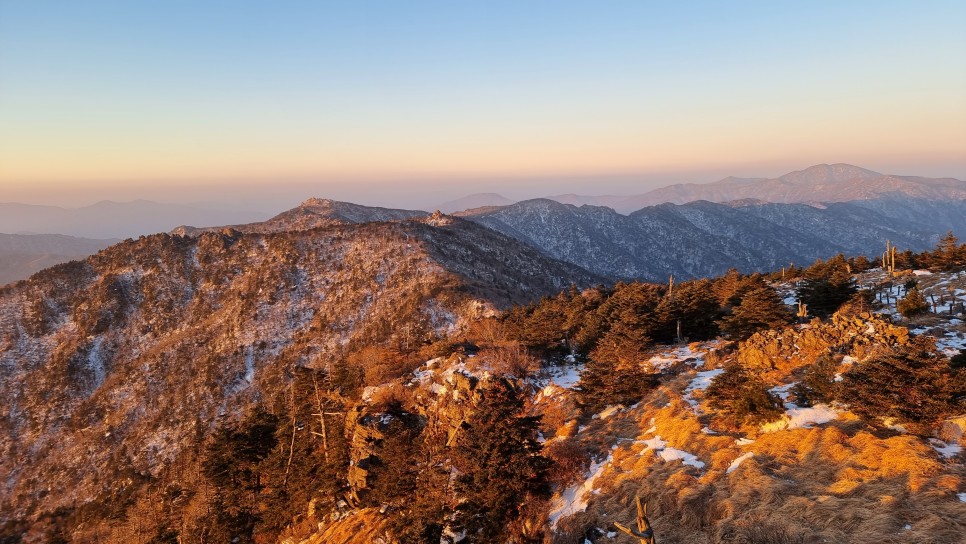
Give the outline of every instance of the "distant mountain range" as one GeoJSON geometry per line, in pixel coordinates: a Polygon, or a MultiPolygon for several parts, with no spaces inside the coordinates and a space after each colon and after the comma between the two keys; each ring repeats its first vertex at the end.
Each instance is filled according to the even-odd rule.
{"type": "Polygon", "coordinates": [[[482,207],[510,205],[516,202],[496,193],[475,193],[462,198],[446,202],[436,208],[445,213],[449,213],[482,207]]]}
{"type": "Polygon", "coordinates": [[[901,195],[912,198],[931,200],[966,200],[966,181],[949,178],[933,178],[887,175],[846,164],[822,164],[774,178],[741,178],[729,177],[713,183],[703,184],[678,184],[658,189],[626,199],[617,206],[618,211],[629,212],[648,206],[664,203],[682,204],[700,200],[715,202],[725,202],[751,198],[774,203],[840,202],[875,199],[890,196],[901,195]]]}
{"type": "Polygon", "coordinates": [[[934,246],[940,235],[950,230],[966,236],[966,200],[934,201],[901,197],[875,199],[818,206],[744,201],[723,204],[701,201],[680,205],[666,204],[644,208],[625,216],[610,208],[586,205],[578,207],[546,199],[530,200],[504,207],[473,210],[457,214],[532,245],[552,257],[584,267],[593,272],[613,278],[662,280],[671,274],[685,278],[715,276],[733,267],[745,272],[775,270],[793,263],[804,266],[819,258],[827,258],[837,254],[877,256],[883,250],[887,239],[902,248],[921,250],[934,246]]]}
{"type": "Polygon", "coordinates": [[[0,203],[0,232],[19,234],[60,234],[97,239],[116,238],[120,239],[167,231],[179,225],[190,224],[200,224],[204,225],[242,223],[265,220],[269,215],[260,212],[221,210],[214,207],[159,203],[145,200],[137,200],[129,202],[102,201],[92,205],[76,208],[66,208],[54,206],[42,206],[17,203],[0,203]]]}
{"type": "Polygon", "coordinates": [[[0,234],[0,285],[22,279],[45,268],[68,261],[82,259],[119,241],[115,239],[103,240],[71,237],[62,235],[30,235],[0,234]]]}
{"type": "MultiPolygon", "coordinates": [[[[480,193],[445,204],[445,211],[467,206],[458,215],[528,244],[546,255],[608,278],[662,280],[672,273],[682,278],[718,275],[733,267],[742,271],[773,270],[792,263],[805,264],[837,254],[877,256],[888,239],[902,248],[921,250],[929,248],[948,230],[966,238],[966,181],[885,175],[849,165],[818,165],[776,178],[727,178],[714,183],[674,185],[632,197],[563,195],[514,203],[494,193],[480,193]]],[[[221,212],[141,201],[122,204],[106,202],[74,210],[0,203],[0,230],[69,230],[100,234],[149,229],[168,230],[185,218],[171,233],[189,237],[230,228],[241,233],[269,233],[303,231],[330,226],[404,220],[427,216],[426,211],[384,208],[313,198],[297,207],[267,219],[242,212],[221,212]]],[[[95,240],[90,247],[56,251],[7,252],[0,270],[0,282],[17,280],[41,267],[90,254],[108,243],[95,240]]]]}
{"type": "MultiPolygon", "coordinates": [[[[844,202],[875,199],[898,195],[927,200],[966,200],[966,181],[949,178],[931,178],[908,176],[887,175],[847,164],[821,164],[775,178],[747,178],[729,177],[715,182],[703,184],[690,183],[670,185],[641,194],[628,196],[567,194],[545,197],[564,204],[606,206],[626,215],[642,208],[666,203],[683,204],[701,200],[722,203],[738,200],[753,199],[776,203],[844,202]]],[[[458,204],[466,204],[462,210],[485,206],[506,205],[512,202],[498,194],[486,193],[487,200],[476,194],[450,203],[452,209],[439,208],[446,213],[457,211],[458,204]]]]}

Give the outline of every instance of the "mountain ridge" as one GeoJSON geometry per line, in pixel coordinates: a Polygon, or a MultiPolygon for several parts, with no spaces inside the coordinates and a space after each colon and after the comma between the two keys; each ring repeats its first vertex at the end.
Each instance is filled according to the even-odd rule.
{"type": "Polygon", "coordinates": [[[769,203],[756,199],[721,204],[702,200],[683,204],[664,203],[623,215],[608,207],[584,205],[579,207],[545,199],[534,199],[503,207],[475,210],[456,214],[526,242],[553,257],[585,267],[594,272],[614,278],[658,281],[673,275],[684,279],[720,275],[732,267],[744,272],[775,270],[793,263],[802,265],[837,254],[876,256],[884,249],[886,239],[906,249],[926,250],[950,229],[961,236],[966,235],[966,201],[943,202],[895,197],[864,201],[816,205],[769,203]]]}

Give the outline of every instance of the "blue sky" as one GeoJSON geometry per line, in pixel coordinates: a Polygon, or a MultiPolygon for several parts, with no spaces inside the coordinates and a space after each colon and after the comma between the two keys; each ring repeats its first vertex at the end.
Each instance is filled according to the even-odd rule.
{"type": "Polygon", "coordinates": [[[458,194],[490,190],[548,193],[637,192],[669,181],[709,181],[727,175],[775,175],[821,162],[848,162],[891,173],[966,177],[966,2],[760,2],[374,1],[328,2],[0,0],[0,201],[70,195],[153,196],[175,187],[263,187],[269,182],[294,192],[335,190],[375,201],[382,195],[420,192],[458,194]]]}

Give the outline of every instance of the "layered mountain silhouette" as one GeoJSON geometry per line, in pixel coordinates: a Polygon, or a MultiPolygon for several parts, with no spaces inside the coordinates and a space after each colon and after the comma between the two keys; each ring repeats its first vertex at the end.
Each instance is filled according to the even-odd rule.
{"type": "Polygon", "coordinates": [[[682,204],[699,200],[715,202],[725,202],[751,198],[776,203],[839,202],[871,199],[900,195],[912,198],[932,200],[966,200],[966,181],[949,178],[931,178],[882,174],[847,164],[821,164],[775,178],[743,178],[729,177],[709,184],[678,184],[658,189],[633,197],[629,197],[614,206],[619,211],[628,212],[663,203],[682,204]]]}
{"type": "MultiPolygon", "coordinates": [[[[621,213],[628,214],[643,208],[666,203],[683,204],[700,200],[719,203],[748,199],[779,203],[842,202],[898,196],[930,200],[966,200],[966,181],[949,178],[934,178],[883,174],[848,164],[817,165],[774,178],[752,178],[728,177],[712,183],[691,183],[670,185],[633,196],[565,194],[545,197],[564,204],[602,206],[610,207],[621,213]]],[[[503,197],[497,195],[490,201],[484,202],[471,197],[453,202],[466,204],[462,209],[511,204],[503,197]]],[[[459,211],[455,206],[444,211],[459,211]]]]}

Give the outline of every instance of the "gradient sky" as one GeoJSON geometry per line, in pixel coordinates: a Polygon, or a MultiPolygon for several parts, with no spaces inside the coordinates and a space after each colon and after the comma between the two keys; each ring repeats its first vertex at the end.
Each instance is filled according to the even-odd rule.
{"type": "Polygon", "coordinates": [[[887,173],[966,177],[966,1],[667,2],[669,1],[314,1],[168,0],[162,1],[0,0],[0,200],[83,205],[105,197],[189,201],[246,195],[251,203],[329,195],[373,204],[416,205],[416,199],[439,201],[477,191],[500,191],[516,198],[568,192],[632,194],[675,181],[709,182],[724,176],[775,176],[818,163],[846,162],[887,173]]]}

